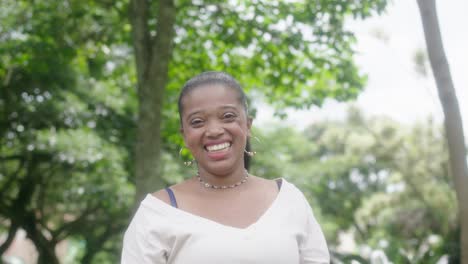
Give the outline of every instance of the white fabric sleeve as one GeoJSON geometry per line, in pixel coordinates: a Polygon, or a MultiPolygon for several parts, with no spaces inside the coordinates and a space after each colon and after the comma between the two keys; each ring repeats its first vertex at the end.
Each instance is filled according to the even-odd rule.
{"type": "Polygon", "coordinates": [[[154,230],[148,230],[150,217],[145,214],[145,208],[140,207],[131,222],[124,236],[122,253],[121,258],[121,264],[163,264],[167,263],[167,250],[164,246],[162,239],[154,230]]]}
{"type": "Polygon", "coordinates": [[[304,201],[304,209],[306,216],[305,228],[304,239],[300,241],[299,245],[300,263],[303,264],[330,264],[330,257],[325,238],[321,229],[313,214],[312,209],[304,196],[302,196],[304,201]]]}

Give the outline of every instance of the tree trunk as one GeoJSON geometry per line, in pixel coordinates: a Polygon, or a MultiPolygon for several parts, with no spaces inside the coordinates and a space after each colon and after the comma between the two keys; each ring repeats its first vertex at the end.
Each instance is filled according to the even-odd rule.
{"type": "Polygon", "coordinates": [[[172,0],[163,0],[159,1],[156,31],[157,33],[155,37],[151,38],[148,25],[149,13],[149,6],[150,2],[146,0],[133,0],[130,5],[131,11],[131,16],[138,82],[138,90],[139,108],[135,152],[136,201],[137,205],[145,194],[162,187],[163,183],[161,175],[162,170],[161,157],[161,119],[165,88],[167,81],[169,64],[172,53],[173,36],[176,11],[172,0]]]}
{"type": "Polygon", "coordinates": [[[425,36],[429,59],[436,82],[439,96],[444,113],[444,124],[448,141],[449,159],[453,179],[458,203],[458,213],[461,230],[460,235],[461,263],[468,264],[468,171],[466,151],[462,121],[454,86],[452,81],[448,63],[443,46],[439,26],[436,8],[435,0],[417,0],[419,7],[425,36]]]}
{"type": "Polygon", "coordinates": [[[9,247],[14,240],[15,237],[18,229],[19,227],[17,223],[13,222],[10,226],[9,228],[7,237],[5,241],[1,244],[0,249],[0,264],[3,255],[9,247]]]}
{"type": "Polygon", "coordinates": [[[38,227],[37,222],[38,222],[33,212],[25,212],[23,226],[26,231],[28,236],[34,244],[39,255],[37,264],[58,264],[60,263],[55,252],[56,243],[48,240],[38,227]]]}
{"type": "Polygon", "coordinates": [[[44,250],[44,251],[39,250],[38,264],[60,264],[59,260],[58,259],[55,254],[56,253],[52,253],[48,250],[44,250]]]}
{"type": "Polygon", "coordinates": [[[17,228],[21,227],[26,231],[28,238],[30,238],[39,253],[38,264],[59,264],[59,261],[55,253],[55,248],[56,244],[53,238],[49,239],[42,232],[39,226],[39,222],[35,215],[34,211],[28,210],[28,207],[32,202],[36,188],[40,181],[41,174],[36,174],[40,163],[35,155],[30,158],[27,158],[27,162],[25,162],[26,172],[25,178],[21,180],[19,191],[9,210],[11,211],[10,218],[12,222],[17,228]]]}

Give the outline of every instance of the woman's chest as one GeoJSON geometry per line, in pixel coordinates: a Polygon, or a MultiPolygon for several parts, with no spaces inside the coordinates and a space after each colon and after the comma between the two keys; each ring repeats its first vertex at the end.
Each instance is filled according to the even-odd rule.
{"type": "Polygon", "coordinates": [[[258,226],[254,226],[246,229],[231,229],[227,228],[226,230],[216,228],[210,232],[206,230],[200,231],[180,233],[174,240],[171,250],[168,255],[168,263],[178,264],[193,263],[223,263],[228,264],[233,263],[254,264],[286,264],[299,263],[299,252],[297,239],[298,235],[294,230],[287,228],[263,228],[258,226]]]}

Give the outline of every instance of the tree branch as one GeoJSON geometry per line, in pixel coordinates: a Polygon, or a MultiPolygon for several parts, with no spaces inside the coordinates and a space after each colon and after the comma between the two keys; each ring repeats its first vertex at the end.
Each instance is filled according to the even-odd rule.
{"type": "Polygon", "coordinates": [[[14,160],[16,159],[20,160],[24,157],[21,155],[11,155],[9,156],[0,156],[0,161],[5,161],[14,160]]]}
{"type": "Polygon", "coordinates": [[[37,249],[39,253],[39,259],[38,263],[42,263],[59,264],[58,258],[55,253],[55,245],[56,245],[53,241],[49,241],[40,230],[39,231],[36,225],[37,221],[35,216],[33,212],[24,212],[23,227],[26,231],[28,236],[33,242],[37,249]]]}
{"type": "Polygon", "coordinates": [[[7,250],[13,241],[15,237],[17,231],[19,227],[19,226],[15,221],[11,221],[11,224],[9,228],[7,237],[3,244],[0,247],[0,260],[1,258],[6,250],[7,250]]]}
{"type": "Polygon", "coordinates": [[[43,177],[41,177],[39,185],[40,186],[39,191],[37,202],[37,207],[41,215],[41,217],[45,215],[44,213],[45,203],[45,199],[48,188],[50,184],[45,179],[49,178],[51,176],[57,171],[59,166],[53,166],[53,164],[51,164],[48,171],[49,173],[43,177]]]}
{"type": "MultiPolygon", "coordinates": [[[[92,260],[95,254],[100,251],[105,251],[104,245],[107,240],[114,235],[118,234],[124,227],[124,225],[107,224],[103,223],[103,226],[105,226],[104,232],[98,235],[94,236],[87,236],[86,239],[87,243],[86,244],[86,248],[85,253],[81,260],[81,263],[91,263],[92,260]]],[[[108,219],[107,223],[112,223],[113,219],[108,219]]]]}
{"type": "MultiPolygon", "coordinates": [[[[15,172],[11,174],[8,178],[7,182],[4,184],[0,190],[1,195],[2,194],[5,194],[7,189],[9,189],[14,181],[19,179],[19,177],[18,175],[20,171],[23,167],[26,161],[24,158],[25,157],[22,157],[15,172]]],[[[2,199],[6,199],[8,197],[2,197],[2,199]]]]}
{"type": "Polygon", "coordinates": [[[55,241],[60,241],[67,237],[69,234],[83,226],[86,221],[86,217],[100,208],[97,204],[96,206],[87,208],[74,220],[66,223],[61,226],[61,227],[54,231],[50,231],[53,237],[55,241]]]}

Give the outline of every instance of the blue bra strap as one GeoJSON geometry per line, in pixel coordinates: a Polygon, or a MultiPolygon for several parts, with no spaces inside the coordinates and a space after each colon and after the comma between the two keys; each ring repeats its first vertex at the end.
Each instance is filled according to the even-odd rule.
{"type": "Polygon", "coordinates": [[[167,192],[169,196],[171,204],[173,207],[178,208],[177,202],[174,194],[172,190],[168,187],[165,188],[165,189],[167,192]]]}
{"type": "MultiPolygon", "coordinates": [[[[178,208],[177,202],[174,194],[172,190],[168,187],[165,188],[169,196],[171,204],[173,207],[178,208]]],[[[282,181],[282,179],[277,179],[276,182],[278,186],[278,189],[281,189],[282,181]]]]}
{"type": "Polygon", "coordinates": [[[282,179],[280,178],[281,179],[276,179],[277,187],[278,185],[278,190],[280,190],[282,185],[282,179]]]}

